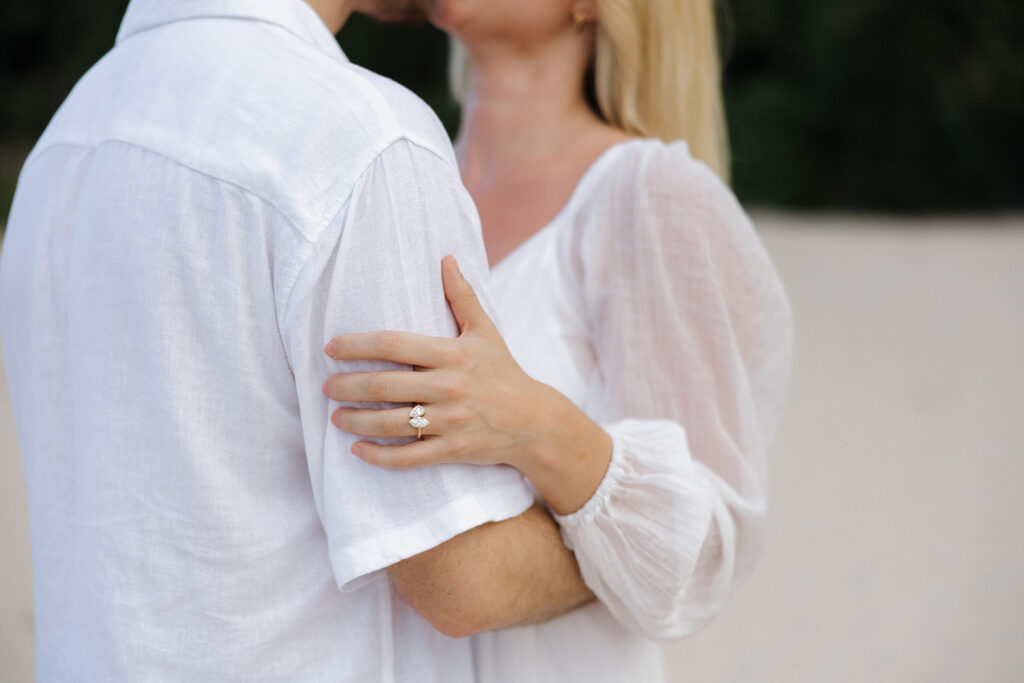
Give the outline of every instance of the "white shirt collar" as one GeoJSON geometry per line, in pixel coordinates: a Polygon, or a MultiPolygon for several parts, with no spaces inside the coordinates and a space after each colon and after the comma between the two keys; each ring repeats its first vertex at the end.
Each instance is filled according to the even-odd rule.
{"type": "Polygon", "coordinates": [[[118,32],[116,42],[119,43],[134,35],[165,24],[192,19],[215,17],[245,19],[270,23],[280,26],[331,55],[348,61],[335,38],[312,7],[302,0],[131,0],[118,32]]]}

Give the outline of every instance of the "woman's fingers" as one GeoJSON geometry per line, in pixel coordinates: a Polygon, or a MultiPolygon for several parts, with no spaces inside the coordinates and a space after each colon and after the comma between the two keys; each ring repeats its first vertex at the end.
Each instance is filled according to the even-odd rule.
{"type": "Polygon", "coordinates": [[[444,398],[443,389],[436,387],[432,373],[405,371],[354,372],[331,375],[323,384],[323,392],[331,399],[342,402],[390,402],[394,403],[413,402],[436,402],[444,398]]]}
{"type": "Polygon", "coordinates": [[[482,328],[489,329],[494,328],[493,323],[479,301],[472,286],[463,276],[454,256],[448,254],[442,261],[442,277],[445,294],[461,332],[482,328]]]}
{"type": "Polygon", "coordinates": [[[383,446],[370,442],[358,442],[352,446],[352,452],[366,462],[372,465],[389,469],[406,469],[434,464],[455,462],[457,459],[453,457],[450,446],[445,438],[431,438],[394,446],[383,446]]]}
{"type": "MultiPolygon", "coordinates": [[[[338,408],[332,415],[332,423],[343,431],[361,436],[384,438],[417,436],[417,429],[410,424],[410,407],[392,409],[359,409],[358,408],[338,408]]],[[[430,424],[421,430],[424,436],[432,436],[438,434],[437,427],[443,420],[437,409],[432,409],[428,408],[426,417],[430,424]]]]}
{"type": "Polygon", "coordinates": [[[325,354],[336,360],[376,359],[388,360],[409,365],[434,368],[444,365],[452,350],[453,339],[426,336],[400,331],[386,330],[342,335],[331,340],[325,348],[325,354]]]}

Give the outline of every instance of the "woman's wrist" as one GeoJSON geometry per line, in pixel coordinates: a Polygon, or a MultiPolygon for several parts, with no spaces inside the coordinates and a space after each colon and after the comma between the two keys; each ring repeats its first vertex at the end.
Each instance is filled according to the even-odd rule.
{"type": "Polygon", "coordinates": [[[540,421],[536,446],[519,467],[551,508],[560,515],[570,514],[581,508],[592,496],[605,476],[611,459],[612,447],[611,437],[564,396],[547,385],[539,408],[540,421]]]}

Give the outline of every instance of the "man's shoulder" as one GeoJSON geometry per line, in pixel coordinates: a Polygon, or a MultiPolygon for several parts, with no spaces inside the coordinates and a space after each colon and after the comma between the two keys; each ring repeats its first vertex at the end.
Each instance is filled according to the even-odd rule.
{"type": "Polygon", "coordinates": [[[350,63],[345,63],[342,68],[345,94],[339,98],[339,105],[347,106],[354,101],[358,101],[363,115],[369,115],[368,126],[379,130],[379,134],[385,139],[407,138],[455,162],[446,132],[434,111],[418,96],[397,82],[350,63]]]}
{"type": "MultiPolygon", "coordinates": [[[[443,127],[431,108],[414,93],[396,82],[352,63],[338,54],[332,55],[300,40],[267,45],[275,49],[276,54],[266,51],[251,57],[262,61],[260,73],[253,74],[255,87],[252,94],[272,107],[280,124],[301,121],[318,109],[326,114],[314,131],[306,125],[297,125],[295,133],[319,137],[330,148],[352,144],[368,144],[379,149],[400,138],[407,138],[443,156],[452,157],[450,143],[443,127]]],[[[248,82],[248,75],[239,80],[248,82]]]]}
{"type": "Polygon", "coordinates": [[[207,21],[163,28],[121,43],[82,78],[53,121],[36,151],[61,142],[92,147],[111,140],[141,147],[173,162],[247,190],[273,205],[303,232],[314,231],[338,208],[366,168],[391,144],[406,138],[455,167],[454,157],[443,127],[427,105],[404,87],[292,36],[275,26],[255,22],[207,21]]]}

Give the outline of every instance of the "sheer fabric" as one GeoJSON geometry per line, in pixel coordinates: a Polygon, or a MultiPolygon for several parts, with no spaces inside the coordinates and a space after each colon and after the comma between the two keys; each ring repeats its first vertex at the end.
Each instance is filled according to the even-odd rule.
{"type": "Polygon", "coordinates": [[[590,168],[560,216],[494,267],[495,296],[507,342],[526,372],[562,391],[613,436],[613,460],[595,495],[578,511],[558,518],[566,543],[575,550],[585,581],[602,603],[546,624],[477,636],[476,661],[481,680],[553,680],[548,671],[600,681],[656,680],[658,652],[648,638],[676,638],[692,633],[712,619],[753,566],[761,544],[765,497],[765,453],[779,423],[789,370],[792,338],[790,309],[783,288],[755,230],[727,187],[704,165],[692,159],[685,144],[636,139],[611,148],[590,168]],[[531,648],[541,661],[516,661],[516,652],[531,648]],[[615,619],[598,619],[599,610],[607,610],[615,619]]]}

